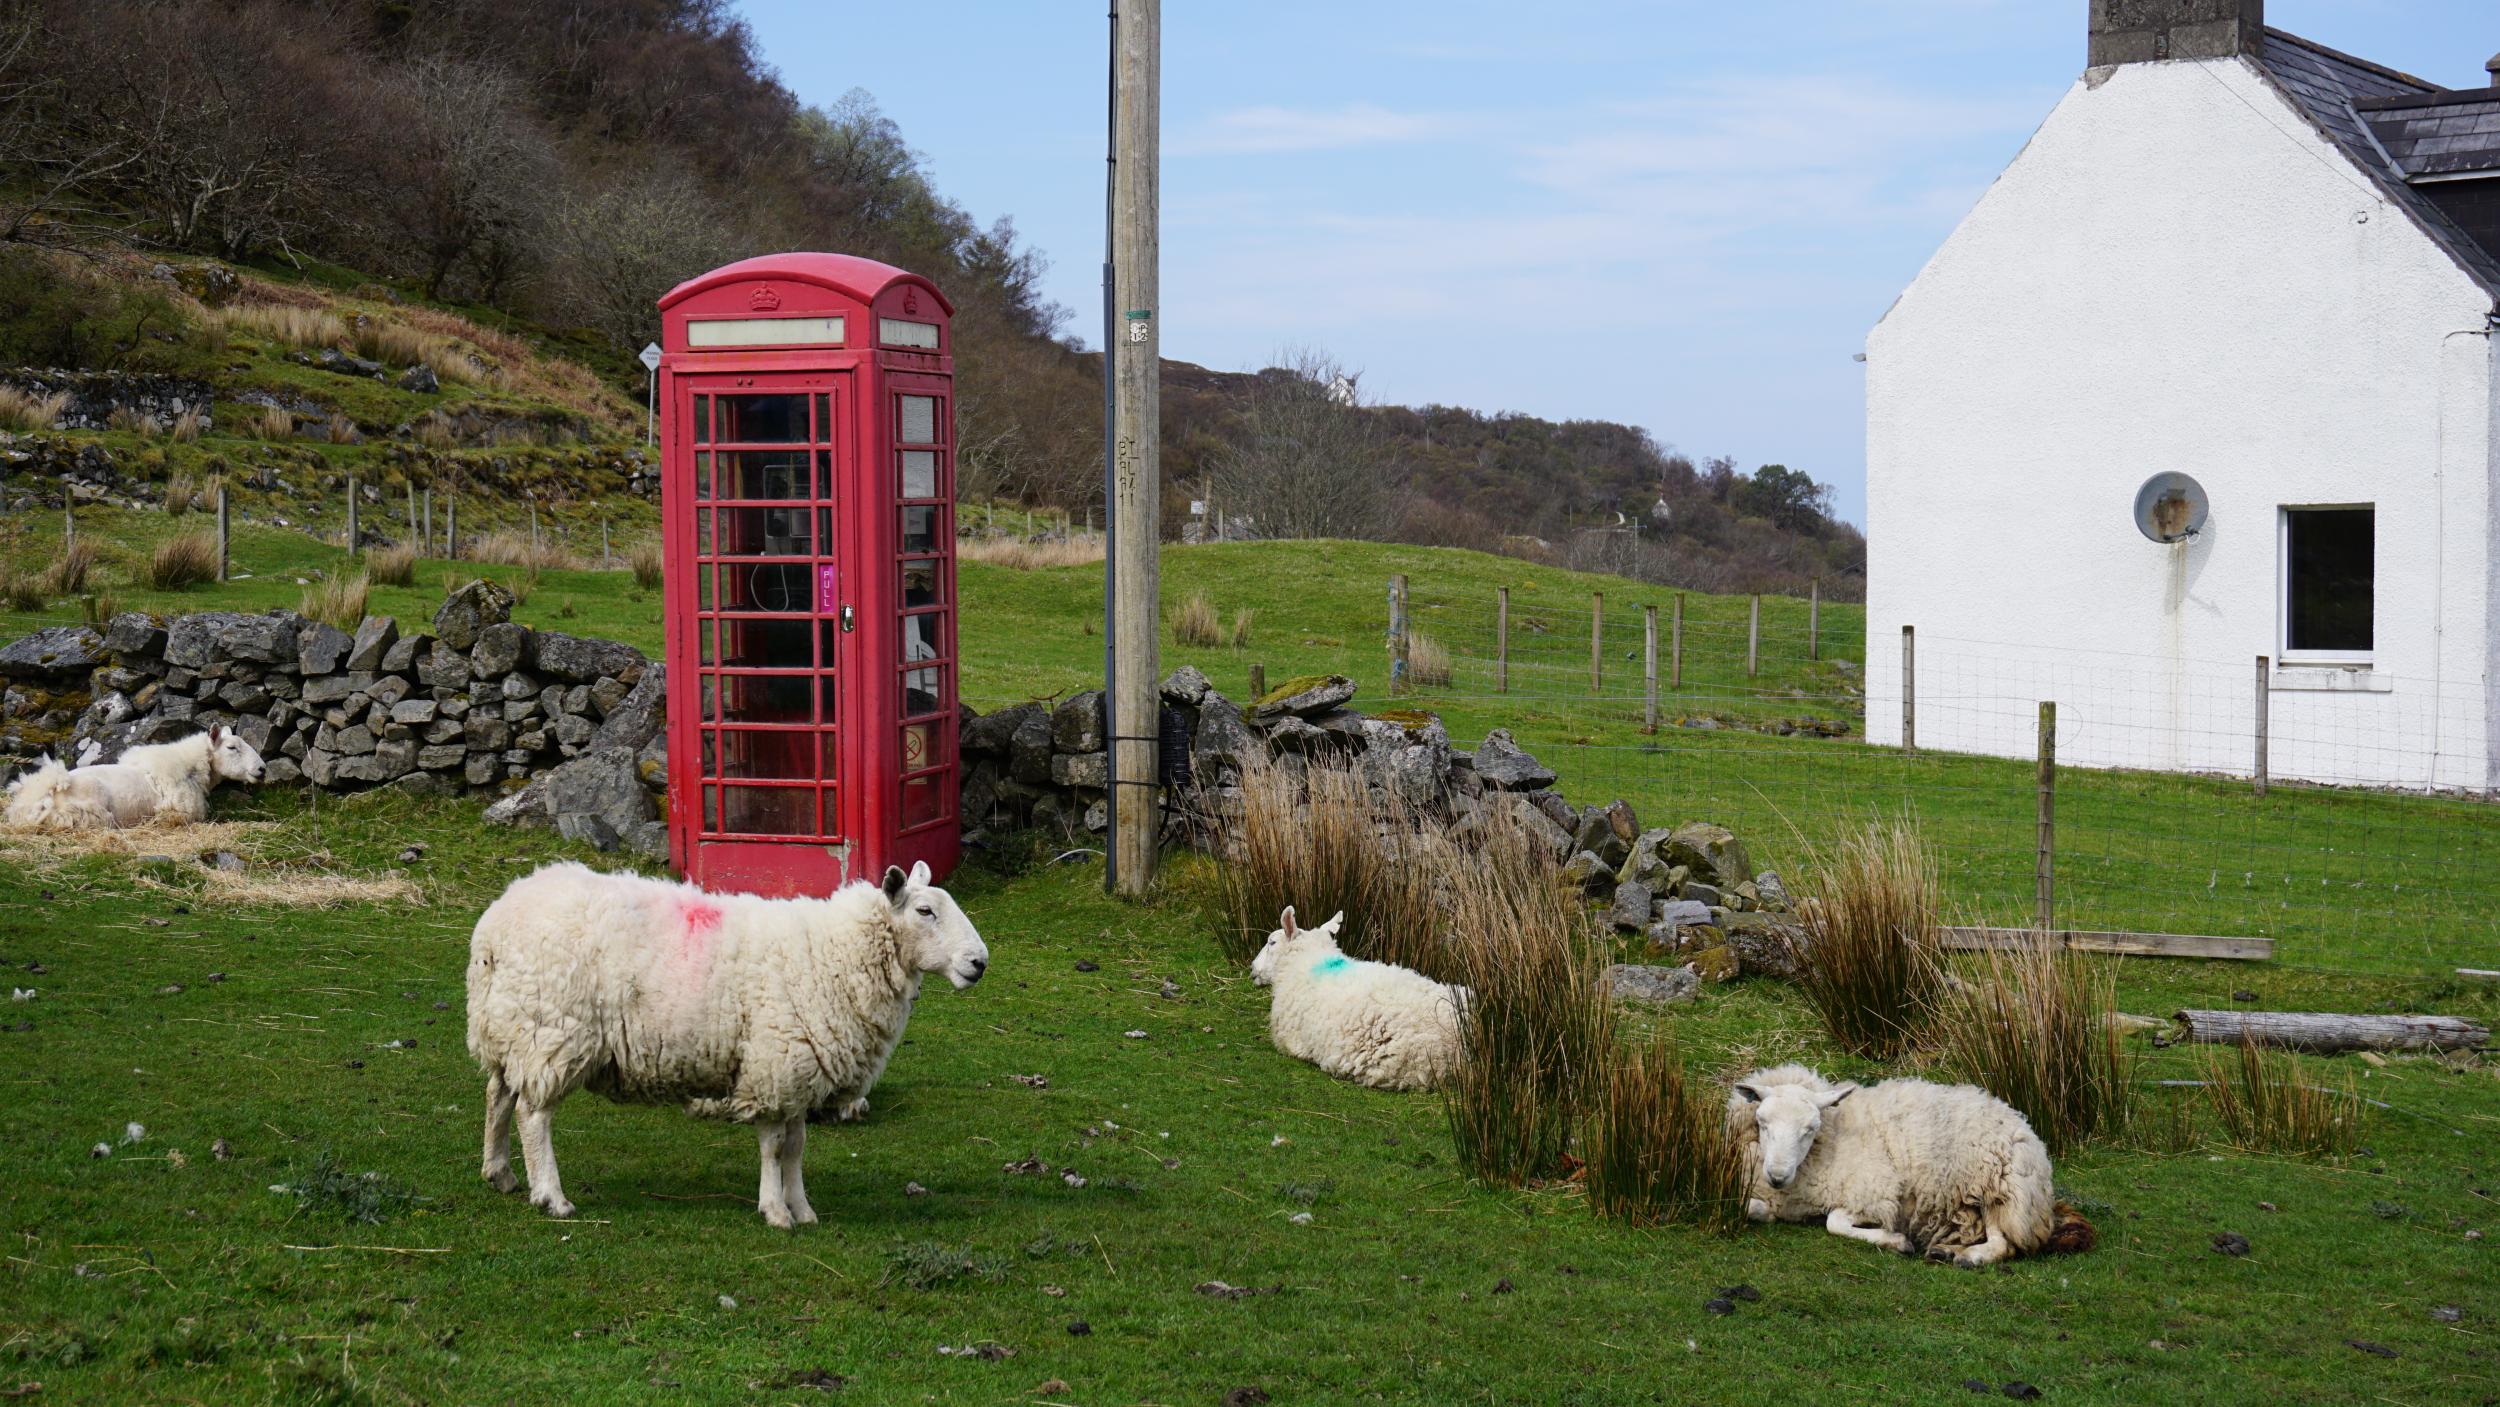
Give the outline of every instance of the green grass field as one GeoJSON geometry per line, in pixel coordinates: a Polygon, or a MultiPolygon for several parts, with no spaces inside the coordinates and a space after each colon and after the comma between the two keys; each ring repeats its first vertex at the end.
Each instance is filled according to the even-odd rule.
{"type": "MultiPolygon", "coordinates": [[[[422,897],[305,910],[217,898],[198,869],[13,844],[0,860],[0,967],[36,996],[2,1010],[0,1388],[40,1402],[1009,1402],[1213,1404],[1248,1386],[1280,1403],[1970,1401],[1965,1382],[2035,1384],[2050,1402],[2483,1403],[2500,1380],[2493,1245],[2500,1078],[2480,1060],[2302,1061],[2380,1101],[2352,1158],[2314,1163],[2206,1146],[2174,1154],[2095,1146],[2062,1161],[2059,1182],[2101,1227],[2099,1251],[1972,1274],[1893,1258],[1805,1227],[1752,1228],[1730,1239],[1601,1223],[1571,1185],[1524,1193],[1474,1186],[1455,1165],[1438,1102],[1347,1087],[1270,1049],[1262,994],[1217,954],[1185,865],[1155,903],[1108,901],[1094,867],[968,867],[952,888],[992,945],[992,975],[969,993],[932,992],[860,1126],[819,1126],[809,1152],[819,1227],[778,1234],[754,1215],[755,1145],[747,1130],[579,1096],[558,1111],[556,1140],[578,1216],[554,1223],[476,1178],[480,1080],[460,1045],[467,932],[507,879],[571,849],[548,834],[485,829],[467,801],[223,795],[258,872],[412,879],[422,897]],[[416,1199],[363,1224],[329,1201],[293,1195],[325,1157],[416,1199]],[[1761,1291],[1723,1318],[1704,1303],[1737,1284],[1761,1291]],[[1197,1291],[1213,1280],[1275,1292],[1228,1300],[1197,1291]],[[2211,1248],[2223,1231],[2250,1239],[2246,1258],[2211,1248]]],[[[2030,888],[2026,767],[1727,731],[1648,738],[1553,694],[1530,699],[1436,698],[1460,738],[1507,721],[1587,799],[1620,790],[1657,820],[1715,815],[1746,828],[1768,860],[1798,862],[1780,817],[1827,829],[1857,803],[1917,802],[1968,893],[2030,888]],[[2008,833],[2014,858],[1963,842],[2008,833]]],[[[1166,589],[1259,611],[1248,650],[1176,651],[1237,695],[1252,660],[1271,676],[1343,668],[1380,700],[1382,589],[1394,570],[1457,601],[1512,586],[1515,613],[1584,611],[1588,590],[1637,590],[1467,555],[1335,543],[1171,550],[1166,589]]],[[[2153,1015],[2185,1006],[2421,1010],[2500,1018],[2500,990],[2371,965],[2393,934],[2350,926],[2308,966],[2122,962],[2120,1004],[2153,1015]]],[[[1099,568],[1023,573],[966,566],[966,692],[984,706],[1086,686],[1099,661],[1099,568]]],[[[1714,1076],[1790,1057],[1860,1077],[1881,1072],[1832,1053],[1794,991],[1749,980],[1665,1015],[1691,1064],[1714,1076]]],[[[659,602],[620,574],[542,574],[521,618],[657,647],[659,602]]],[[[2102,824],[2145,851],[2241,802],[2215,783],[2112,775],[2102,824]]],[[[337,551],[254,530],[237,541],[253,580],[162,598],[108,584],[125,606],[294,605],[293,575],[338,567],[337,551]]],[[[2474,819],[2380,798],[2303,796],[2259,819],[2345,805],[2440,855],[2474,819]]],[[[423,616],[454,567],[433,563],[375,608],[423,616]]],[[[1853,655],[1854,614],[1826,608],[1827,652],[1853,655]]],[[[2193,1075],[2188,1053],[2149,1053],[2145,1079],[2193,1075]]],[[[1742,621],[1743,603],[1693,599],[1688,620],[1742,621]]],[[[1764,672],[1802,687],[1817,673],[1790,655],[1764,672]]],[[[138,543],[159,519],[88,527],[138,543]]],[[[2225,893],[2209,902],[2253,922],[2265,906],[2225,893]]]]}

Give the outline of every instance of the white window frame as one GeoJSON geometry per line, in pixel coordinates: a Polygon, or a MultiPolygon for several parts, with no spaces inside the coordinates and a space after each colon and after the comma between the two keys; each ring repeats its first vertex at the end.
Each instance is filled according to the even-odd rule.
{"type": "Polygon", "coordinates": [[[2352,502],[2294,503],[2277,505],[2277,663],[2281,666],[2334,666],[2367,669],[2374,664],[2376,636],[2376,555],[2375,551],[2376,505],[2374,501],[2352,502]],[[2291,516],[2298,512],[2348,510],[2368,509],[2373,515],[2374,547],[2372,573],[2372,649],[2363,651],[2297,650],[2290,645],[2289,634],[2291,561],[2289,535],[2291,516]]]}

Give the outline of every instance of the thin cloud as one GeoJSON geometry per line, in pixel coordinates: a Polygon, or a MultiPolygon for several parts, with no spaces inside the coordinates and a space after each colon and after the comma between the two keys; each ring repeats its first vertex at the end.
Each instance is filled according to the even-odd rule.
{"type": "Polygon", "coordinates": [[[1303,109],[1275,106],[1244,108],[1217,115],[1202,128],[1173,142],[1172,151],[1179,155],[1252,154],[1320,151],[1437,140],[1454,137],[1472,125],[1474,120],[1447,114],[1399,112],[1372,104],[1357,104],[1331,109],[1303,109]]]}

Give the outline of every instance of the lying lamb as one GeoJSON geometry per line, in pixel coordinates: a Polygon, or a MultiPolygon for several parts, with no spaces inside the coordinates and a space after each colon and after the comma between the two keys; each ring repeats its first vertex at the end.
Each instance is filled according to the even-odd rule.
{"type": "Polygon", "coordinates": [[[1982,1089],[1897,1078],[1867,1087],[1831,1084],[1808,1067],[1792,1064],[1754,1072],[1737,1084],[1728,1104],[1728,1127],[1744,1151],[1752,1191],[1747,1210],[1755,1220],[1811,1221],[1820,1218],[1832,1234],[1976,1268],[2018,1254],[2090,1250],[2095,1232],[2072,1208],[2056,1202],[2048,1151],[2020,1113],[1982,1089]]]}
{"type": "Polygon", "coordinates": [[[209,793],[221,779],[257,784],[266,772],[258,750],[229,728],[219,726],[177,741],[130,748],[115,762],[71,769],[51,759],[10,785],[5,820],[11,827],[47,830],[127,829],[158,821],[197,822],[207,817],[209,793]]]}
{"type": "Polygon", "coordinates": [[[619,1101],[685,1104],[689,1113],[753,1123],[760,1147],[759,1212],[776,1228],[815,1222],[801,1175],[807,1113],[816,1107],[859,1108],[901,1038],[924,974],[943,973],[960,990],[981,979],[989,957],[980,936],[924,865],[887,871],[880,886],[857,881],[820,900],[706,894],[697,888],[563,862],[516,880],[477,922],[468,970],[468,1048],[487,1074],[483,1177],[500,1192],[514,1190],[508,1142],[517,1104],[532,1203],[556,1217],[570,1216],[550,1142],[550,1111],[573,1089],[585,1087],[619,1101]]]}
{"type": "Polygon", "coordinates": [[[1345,916],[1341,912],[1315,929],[1298,928],[1294,908],[1288,907],[1251,966],[1255,982],[1273,987],[1271,1036],[1280,1051],[1316,1064],[1328,1073],[1376,1088],[1410,1090],[1434,1085],[1456,1065],[1460,1048],[1459,1023],[1470,995],[1464,988],[1435,982],[1407,968],[1346,957],[1335,938],[1345,916]]]}

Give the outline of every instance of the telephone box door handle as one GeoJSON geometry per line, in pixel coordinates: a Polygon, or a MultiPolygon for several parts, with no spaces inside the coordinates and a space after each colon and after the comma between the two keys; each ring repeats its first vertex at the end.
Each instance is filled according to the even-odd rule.
{"type": "Polygon", "coordinates": [[[839,614],[840,628],[845,633],[853,633],[855,626],[855,611],[851,605],[846,604],[841,607],[839,614]]]}

